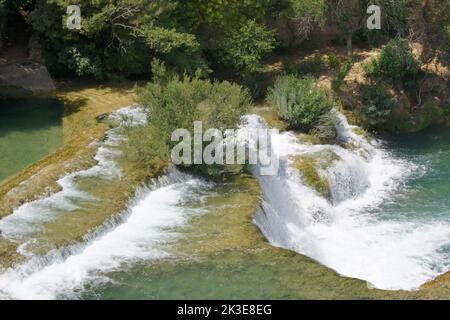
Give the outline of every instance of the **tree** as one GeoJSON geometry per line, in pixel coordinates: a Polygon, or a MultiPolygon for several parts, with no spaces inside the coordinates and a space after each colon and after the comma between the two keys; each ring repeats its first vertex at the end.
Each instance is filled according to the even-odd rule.
{"type": "Polygon", "coordinates": [[[231,68],[245,76],[258,71],[261,69],[261,62],[262,58],[273,50],[275,43],[274,31],[267,30],[265,26],[259,24],[254,20],[249,20],[236,29],[229,31],[219,43],[218,50],[218,56],[219,60],[223,65],[231,68]]]}
{"type": "Polygon", "coordinates": [[[283,26],[284,30],[279,35],[289,42],[286,44],[290,47],[296,40],[302,41],[308,39],[310,33],[315,26],[321,26],[325,23],[328,4],[326,0],[279,0],[273,2],[269,13],[271,17],[275,19],[278,25],[283,26]]]}
{"type": "Polygon", "coordinates": [[[323,25],[326,20],[327,5],[327,1],[323,0],[290,0],[290,16],[295,24],[298,34],[302,36],[305,39],[307,39],[314,25],[323,25]]]}
{"type": "Polygon", "coordinates": [[[333,0],[330,7],[337,22],[340,28],[345,35],[346,39],[347,50],[347,54],[349,58],[353,56],[353,37],[354,33],[360,29],[363,23],[365,17],[367,6],[367,1],[363,0],[333,0]]]}
{"type": "Polygon", "coordinates": [[[61,17],[66,17],[65,11],[67,6],[67,0],[53,0],[49,1],[37,0],[36,7],[30,15],[29,21],[35,30],[41,37],[43,47],[47,54],[47,62],[52,72],[63,73],[75,73],[79,75],[89,75],[101,78],[110,73],[119,73],[126,76],[133,74],[141,74],[150,69],[150,60],[155,56],[166,61],[169,65],[179,69],[183,72],[186,68],[192,74],[198,66],[206,66],[201,62],[200,45],[195,36],[191,33],[192,23],[183,18],[180,12],[183,2],[179,1],[149,0],[120,0],[116,1],[102,0],[93,1],[81,0],[77,2],[82,9],[81,30],[68,30],[65,26],[65,21],[61,21],[61,17]]]}

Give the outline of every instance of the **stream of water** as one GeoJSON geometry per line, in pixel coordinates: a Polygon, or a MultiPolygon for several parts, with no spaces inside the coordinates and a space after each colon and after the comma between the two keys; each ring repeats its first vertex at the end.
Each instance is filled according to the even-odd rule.
{"type": "MultiPolygon", "coordinates": [[[[0,229],[6,239],[22,243],[21,250],[29,258],[25,262],[0,274],[0,297],[7,299],[38,298],[50,299],[63,298],[276,298],[365,297],[371,295],[363,283],[345,277],[361,279],[372,287],[391,290],[415,290],[423,283],[450,269],[450,200],[448,196],[450,185],[450,131],[438,128],[413,135],[398,136],[394,139],[368,141],[358,134],[339,113],[339,145],[312,145],[300,142],[294,134],[287,132],[272,136],[272,148],[280,160],[280,169],[275,176],[257,176],[263,195],[261,208],[253,220],[272,246],[267,245],[250,226],[231,228],[234,221],[239,221],[239,208],[244,202],[233,203],[235,197],[247,192],[238,185],[225,188],[172,169],[169,174],[147,187],[142,187],[123,213],[106,223],[97,231],[87,234],[81,242],[69,247],[55,249],[45,255],[32,255],[25,249],[48,219],[56,219],[61,214],[70,214],[71,206],[86,200],[87,194],[78,194],[76,177],[85,175],[102,176],[111,174],[120,175],[120,169],[114,170],[117,154],[112,146],[122,139],[115,131],[109,131],[109,137],[99,150],[98,157],[99,164],[91,169],[65,177],[60,180],[63,190],[55,195],[17,208],[12,215],[0,221],[0,229]],[[319,171],[330,183],[330,196],[326,198],[305,184],[301,175],[292,165],[292,156],[328,157],[331,152],[334,156],[319,171]],[[222,226],[233,230],[230,239],[242,237],[242,244],[232,244],[231,240],[223,239],[232,249],[221,249],[222,226]],[[229,218],[225,227],[223,219],[228,213],[229,218]],[[330,269],[334,270],[344,277],[336,276],[330,269]],[[319,263],[306,259],[304,254],[319,263]],[[284,251],[273,247],[290,249],[284,251]]],[[[241,130],[265,127],[265,122],[258,115],[246,116],[247,123],[241,130]]],[[[126,114],[139,123],[143,117],[124,108],[126,114]]]]}

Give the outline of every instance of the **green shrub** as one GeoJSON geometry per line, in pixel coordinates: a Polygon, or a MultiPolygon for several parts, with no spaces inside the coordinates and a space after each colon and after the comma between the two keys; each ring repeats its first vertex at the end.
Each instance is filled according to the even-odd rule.
{"type": "Polygon", "coordinates": [[[352,67],[352,62],[351,60],[347,60],[345,64],[341,67],[337,76],[336,79],[333,80],[332,85],[332,86],[335,91],[339,91],[342,86],[344,82],[345,78],[352,67]]]}
{"type": "Polygon", "coordinates": [[[292,59],[288,58],[284,58],[283,61],[283,74],[288,75],[298,75],[298,66],[292,59]]]}
{"type": "Polygon", "coordinates": [[[148,169],[148,172],[155,174],[160,173],[162,169],[166,167],[169,157],[169,152],[168,145],[160,137],[160,135],[155,126],[148,125],[144,125],[142,126],[130,126],[125,128],[124,130],[127,137],[123,152],[124,157],[123,162],[136,168],[143,168],[148,169]]]}
{"type": "Polygon", "coordinates": [[[380,55],[376,60],[369,62],[369,65],[365,66],[365,70],[368,76],[374,77],[372,76],[382,75],[389,79],[394,83],[399,84],[404,84],[406,80],[416,79],[420,70],[420,64],[416,59],[407,41],[403,39],[393,39],[381,51],[380,55]]]}
{"type": "Polygon", "coordinates": [[[334,53],[330,53],[327,58],[327,63],[328,67],[333,68],[333,69],[339,67],[341,63],[339,56],[334,53]]]}
{"type": "Polygon", "coordinates": [[[250,74],[243,77],[242,81],[242,85],[246,88],[247,88],[250,94],[253,99],[259,99],[265,96],[265,91],[267,88],[266,79],[265,81],[264,73],[253,73],[255,74],[250,74]]]}
{"type": "Polygon", "coordinates": [[[297,69],[299,74],[304,76],[308,75],[313,76],[319,74],[324,70],[325,66],[325,62],[322,57],[318,56],[314,56],[313,58],[307,59],[298,64],[297,69]]]}
{"type": "Polygon", "coordinates": [[[269,89],[269,93],[267,98],[268,102],[277,107],[280,118],[286,120],[293,129],[309,130],[317,124],[321,117],[332,109],[333,105],[333,101],[326,89],[319,87],[314,79],[307,77],[299,79],[292,75],[288,75],[277,78],[273,87],[269,89]]]}
{"type": "Polygon", "coordinates": [[[306,59],[299,63],[295,63],[292,59],[288,58],[283,59],[283,74],[288,75],[312,76],[315,76],[323,72],[328,61],[325,61],[322,57],[318,56],[314,56],[314,57],[306,59]]]}
{"type": "MultiPolygon", "coordinates": [[[[251,101],[248,91],[237,85],[226,81],[222,82],[212,82],[195,78],[188,78],[180,79],[176,77],[164,84],[158,83],[151,83],[139,91],[139,103],[148,109],[153,132],[158,132],[157,137],[170,151],[178,142],[171,142],[172,131],[181,128],[188,130],[193,138],[194,121],[202,121],[203,133],[210,128],[217,128],[223,132],[228,129],[236,129],[239,125],[242,117],[247,111],[251,101]]],[[[192,170],[211,177],[223,177],[229,174],[235,174],[243,171],[244,165],[205,165],[182,165],[186,169],[192,170]]]]}
{"type": "Polygon", "coordinates": [[[364,105],[363,113],[371,120],[378,122],[384,122],[391,113],[395,105],[395,100],[392,94],[388,90],[387,88],[380,84],[373,85],[361,85],[361,99],[364,105]]]}
{"type": "Polygon", "coordinates": [[[275,40],[274,32],[259,24],[254,20],[249,20],[237,28],[231,30],[226,33],[224,38],[218,44],[217,54],[218,62],[224,66],[233,68],[236,71],[245,74],[249,74],[260,71],[262,68],[261,60],[274,49],[276,41],[275,40]]]}

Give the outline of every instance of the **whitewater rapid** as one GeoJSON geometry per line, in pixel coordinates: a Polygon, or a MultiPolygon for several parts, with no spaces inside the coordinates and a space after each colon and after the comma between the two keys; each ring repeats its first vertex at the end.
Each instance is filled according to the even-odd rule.
{"type": "Polygon", "coordinates": [[[42,299],[79,298],[86,286],[91,287],[110,281],[105,274],[114,271],[125,270],[130,266],[140,261],[153,261],[169,257],[168,245],[180,237],[176,229],[186,225],[191,216],[203,214],[203,210],[188,208],[181,204],[193,197],[198,197],[198,192],[210,188],[210,184],[204,181],[179,172],[172,168],[169,173],[150,186],[141,188],[126,210],[120,217],[107,222],[99,231],[86,236],[84,242],[75,246],[58,250],[54,250],[44,257],[35,257],[17,268],[8,270],[0,276],[0,298],[7,299],[42,299]]]}
{"type": "MultiPolygon", "coordinates": [[[[306,255],[346,276],[366,280],[371,287],[392,290],[400,289],[414,290],[427,281],[450,269],[450,262],[441,249],[450,243],[450,226],[448,222],[432,221],[428,223],[413,221],[407,222],[394,219],[381,219],[377,213],[378,206],[391,200],[397,193],[401,193],[406,180],[415,174],[423,174],[425,169],[405,160],[393,158],[378,141],[365,138],[355,133],[356,127],[350,125],[342,114],[335,112],[338,119],[337,129],[340,145],[312,145],[300,142],[293,133],[287,132],[271,135],[272,150],[278,156],[280,163],[278,174],[270,176],[257,176],[260,182],[264,198],[262,206],[254,221],[272,245],[287,248],[306,255]],[[321,176],[327,179],[330,185],[330,196],[328,200],[305,184],[300,173],[292,167],[292,156],[306,155],[319,157],[325,152],[331,152],[338,156],[330,160],[326,168],[318,168],[321,176]]],[[[258,115],[247,116],[247,124],[241,130],[252,130],[266,127],[264,120],[258,115]]]]}
{"type": "Polygon", "coordinates": [[[55,220],[61,215],[69,213],[80,208],[83,201],[96,201],[93,196],[79,188],[77,181],[81,178],[85,178],[94,177],[99,179],[110,180],[121,176],[121,171],[116,161],[121,154],[117,147],[126,137],[122,133],[124,126],[136,126],[144,124],[147,120],[147,116],[144,110],[136,106],[131,106],[119,110],[109,115],[106,120],[118,124],[107,132],[105,140],[99,143],[95,158],[97,164],[85,170],[79,171],[65,175],[60,179],[57,182],[62,190],[47,197],[26,203],[15,209],[13,213],[0,220],[0,229],[2,237],[12,241],[32,241],[33,234],[42,230],[44,224],[55,220]]]}
{"type": "Polygon", "coordinates": [[[10,215],[0,220],[1,236],[10,241],[22,243],[17,251],[29,259],[22,264],[7,270],[0,275],[0,299],[42,299],[79,298],[86,286],[90,287],[110,281],[105,274],[112,271],[123,270],[139,261],[151,261],[171,257],[167,246],[179,236],[176,229],[185,225],[190,217],[203,213],[202,209],[193,209],[181,204],[195,197],[198,201],[200,191],[210,188],[211,184],[178,171],[174,168],[170,168],[167,174],[154,181],[148,186],[139,188],[125,211],[107,221],[100,227],[84,236],[82,241],[74,245],[53,250],[44,256],[34,255],[27,251],[27,245],[34,243],[36,234],[43,231],[47,222],[54,221],[62,214],[68,214],[81,207],[83,201],[95,201],[95,197],[77,187],[80,178],[92,178],[104,180],[105,183],[112,183],[123,174],[116,160],[122,155],[117,147],[126,139],[122,129],[127,126],[138,126],[147,123],[147,116],[144,110],[136,106],[132,106],[120,110],[109,115],[107,120],[117,125],[109,130],[105,140],[99,144],[95,159],[98,163],[89,169],[75,172],[62,177],[58,182],[61,187],[61,191],[41,199],[21,205],[10,215]]]}

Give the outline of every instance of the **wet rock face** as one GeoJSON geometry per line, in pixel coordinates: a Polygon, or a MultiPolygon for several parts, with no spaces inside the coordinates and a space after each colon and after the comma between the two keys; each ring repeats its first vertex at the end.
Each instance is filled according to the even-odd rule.
{"type": "Polygon", "coordinates": [[[55,85],[46,67],[38,62],[28,60],[21,62],[9,64],[0,67],[0,86],[4,86],[19,87],[34,93],[47,93],[55,91],[55,85]]]}

